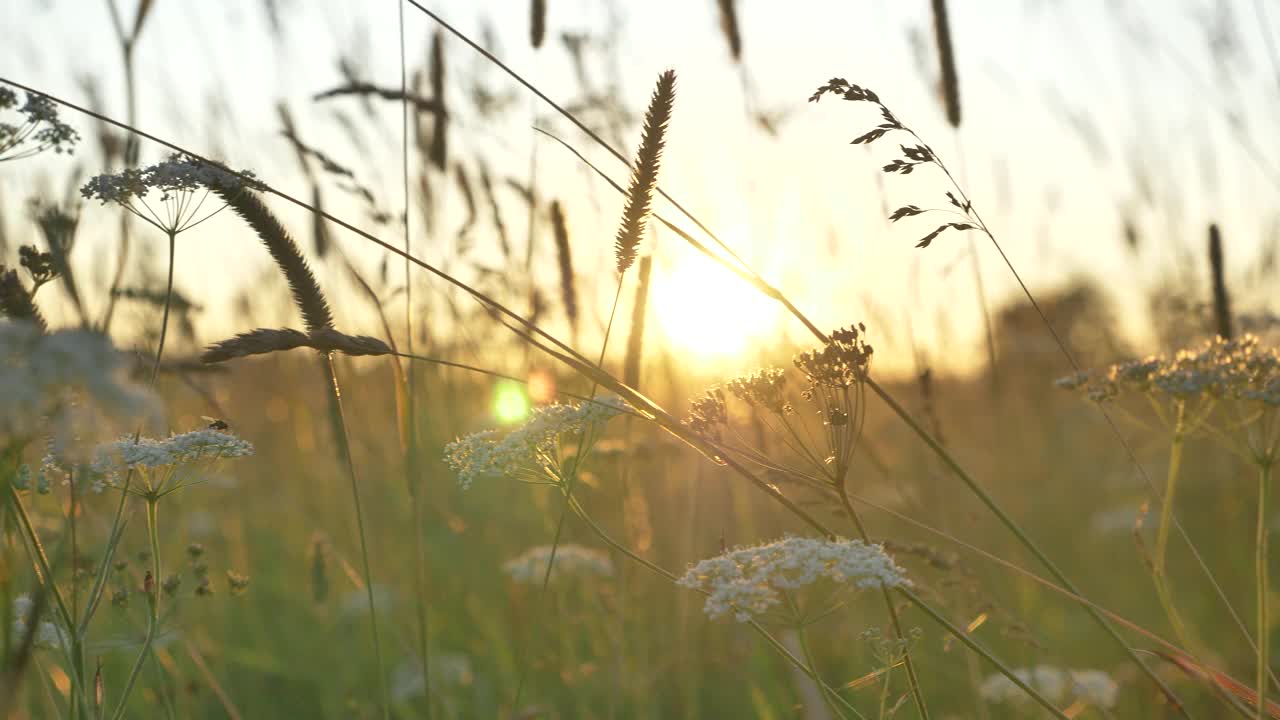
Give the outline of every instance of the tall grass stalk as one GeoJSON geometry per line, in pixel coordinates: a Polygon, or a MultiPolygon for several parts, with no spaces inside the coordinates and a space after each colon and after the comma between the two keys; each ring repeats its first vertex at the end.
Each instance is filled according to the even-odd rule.
{"type": "Polygon", "coordinates": [[[160,622],[160,605],[162,578],[160,548],[158,526],[158,496],[145,497],[148,544],[152,566],[148,573],[149,581],[144,583],[144,591],[147,596],[148,610],[147,627],[142,646],[126,680],[118,705],[112,716],[112,720],[119,720],[123,718],[132,689],[143,666],[149,660],[156,662],[153,652],[153,646],[160,622]]]}
{"type": "Polygon", "coordinates": [[[337,412],[337,417],[340,431],[336,440],[341,444],[341,454],[345,461],[345,469],[350,483],[361,553],[362,571],[369,608],[371,637],[374,650],[382,717],[386,720],[390,718],[390,696],[388,691],[378,623],[377,606],[374,594],[374,587],[358,478],[352,455],[347,423],[341,395],[341,390],[332,353],[324,353],[322,360],[330,381],[329,387],[337,412]]]}
{"type": "Polygon", "coordinates": [[[1167,576],[1167,552],[1177,484],[1181,467],[1185,439],[1188,429],[1186,415],[1186,404],[1184,400],[1175,400],[1174,421],[1164,493],[1160,499],[1161,505],[1154,555],[1152,559],[1152,573],[1158,597],[1180,643],[1190,652],[1194,648],[1185,623],[1178,612],[1174,603],[1167,576]]]}

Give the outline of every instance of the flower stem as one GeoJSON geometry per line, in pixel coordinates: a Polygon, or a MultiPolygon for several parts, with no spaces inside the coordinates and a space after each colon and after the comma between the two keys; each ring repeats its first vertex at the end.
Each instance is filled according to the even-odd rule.
{"type": "Polygon", "coordinates": [[[170,313],[173,290],[175,258],[176,232],[168,231],[169,250],[168,277],[162,315],[162,320],[155,359],[151,376],[151,384],[153,388],[158,375],[167,334],[167,326],[170,313]]]}
{"type": "MultiPolygon", "coordinates": [[[[920,718],[926,720],[930,717],[913,660],[906,644],[907,639],[902,629],[889,589],[882,583],[880,589],[886,605],[896,639],[903,642],[903,661],[915,705],[920,718]]],[[[850,501],[842,477],[837,482],[837,488],[844,508],[854,524],[862,540],[870,545],[871,540],[858,514],[850,501]]]]}
{"type": "Polygon", "coordinates": [[[386,720],[390,719],[390,702],[384,668],[371,569],[358,481],[349,439],[338,379],[332,353],[326,353],[323,358],[335,407],[339,427],[338,440],[351,486],[362,560],[362,569],[369,608],[372,641],[375,655],[382,717],[386,720]]]}
{"type": "Polygon", "coordinates": [[[1269,629],[1269,593],[1268,542],[1267,521],[1269,488],[1272,460],[1268,457],[1259,463],[1258,507],[1255,554],[1256,560],[1257,590],[1257,667],[1256,672],[1257,694],[1257,720],[1269,717],[1267,705],[1269,665],[1270,634],[1269,629]]]}
{"type": "Polygon", "coordinates": [[[116,709],[112,716],[112,720],[120,720],[124,715],[128,700],[142,667],[151,655],[154,640],[158,629],[161,585],[161,561],[158,530],[158,498],[146,497],[146,517],[149,545],[152,562],[150,587],[146,588],[149,613],[146,633],[141,650],[133,665],[124,687],[116,709]]]}
{"type": "Polygon", "coordinates": [[[1190,641],[1189,633],[1174,604],[1166,573],[1168,540],[1173,523],[1173,512],[1176,487],[1179,476],[1186,431],[1185,402],[1180,400],[1176,402],[1175,415],[1165,489],[1161,502],[1161,509],[1152,566],[1153,575],[1158,597],[1180,643],[1189,651],[1195,647],[1190,641]]]}
{"type": "MultiPolygon", "coordinates": [[[[796,630],[797,638],[803,654],[803,659],[809,670],[808,674],[812,677],[820,677],[815,661],[807,640],[803,623],[797,623],[796,630]]],[[[831,695],[836,695],[835,690],[829,687],[824,683],[818,683],[820,693],[829,710],[837,717],[842,719],[846,717],[833,700],[831,695]]]]}

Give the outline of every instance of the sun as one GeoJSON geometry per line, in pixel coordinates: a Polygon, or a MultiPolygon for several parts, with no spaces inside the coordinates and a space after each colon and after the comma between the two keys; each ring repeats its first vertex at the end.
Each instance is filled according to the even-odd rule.
{"type": "Polygon", "coordinates": [[[655,272],[650,298],[655,328],[671,349],[704,358],[719,358],[742,354],[774,330],[777,323],[777,309],[774,304],[732,273],[702,257],[685,258],[666,271],[655,272]]]}

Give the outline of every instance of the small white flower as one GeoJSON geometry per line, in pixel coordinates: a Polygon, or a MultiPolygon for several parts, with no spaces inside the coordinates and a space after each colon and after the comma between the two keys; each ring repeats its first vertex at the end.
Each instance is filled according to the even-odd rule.
{"type": "MultiPolygon", "coordinates": [[[[1100,670],[1092,669],[1081,670],[1060,668],[1048,665],[1039,665],[1034,667],[1015,669],[1012,674],[1055,704],[1079,701],[1110,709],[1116,704],[1119,688],[1110,675],[1100,670]]],[[[980,694],[989,702],[1016,704],[1028,704],[1032,702],[1025,692],[1002,674],[994,674],[987,677],[979,687],[980,694]]]]}
{"type": "Polygon", "coordinates": [[[261,184],[250,171],[239,175],[223,167],[180,154],[174,154],[162,162],[143,168],[128,168],[117,173],[100,174],[89,180],[81,189],[82,198],[98,200],[102,203],[117,203],[143,220],[167,232],[176,234],[199,224],[222,209],[223,204],[206,207],[207,191],[211,189],[262,188],[261,184]],[[160,204],[153,207],[145,199],[153,189],[160,192],[160,204]],[[196,192],[206,190],[206,195],[197,199],[196,192]]]}
{"type": "Polygon", "coordinates": [[[59,119],[56,106],[49,97],[28,91],[25,103],[19,108],[16,94],[8,88],[0,88],[0,110],[16,109],[23,117],[19,125],[0,121],[0,161],[27,158],[49,149],[57,153],[72,153],[75,145],[80,139],[78,132],[59,119]]]}
{"type": "MultiPolygon", "coordinates": [[[[613,573],[613,567],[608,555],[601,551],[573,544],[562,544],[556,548],[552,577],[570,576],[589,577],[610,577],[613,573]]],[[[520,584],[541,584],[546,574],[548,563],[551,558],[551,546],[545,545],[531,548],[503,565],[503,569],[513,582],[520,584]]]]}
{"type": "MultiPolygon", "coordinates": [[[[569,433],[585,432],[593,436],[611,418],[626,411],[626,404],[616,396],[575,405],[555,404],[534,409],[531,418],[522,426],[505,434],[495,430],[488,430],[472,434],[449,443],[444,449],[444,460],[454,471],[462,487],[467,489],[477,478],[503,476],[537,482],[547,482],[557,475],[560,465],[559,438],[569,433]]],[[[584,452],[592,442],[584,442],[584,452]]]]}
{"type": "Polygon", "coordinates": [[[713,619],[731,614],[741,623],[768,611],[782,602],[783,591],[802,588],[824,578],[839,584],[850,584],[859,588],[880,586],[899,587],[912,585],[904,572],[880,546],[867,544],[857,540],[834,540],[794,537],[788,537],[772,543],[735,549],[719,556],[701,561],[690,568],[678,582],[681,586],[705,591],[709,594],[703,609],[713,619]]]}
{"type": "Polygon", "coordinates": [[[113,485],[122,474],[130,470],[140,471],[145,483],[147,492],[170,492],[187,483],[192,474],[206,469],[219,460],[250,456],[255,451],[252,444],[228,432],[210,429],[201,429],[160,439],[126,436],[97,448],[92,467],[93,471],[104,477],[108,485],[113,485]]]}
{"type": "MultiPolygon", "coordinates": [[[[34,608],[34,603],[28,595],[23,594],[14,598],[11,604],[12,616],[12,633],[15,638],[22,639],[30,632],[31,615],[34,608]]],[[[67,633],[60,627],[52,622],[41,621],[35,630],[33,641],[35,647],[45,649],[56,649],[69,647],[69,641],[67,633]]]]}

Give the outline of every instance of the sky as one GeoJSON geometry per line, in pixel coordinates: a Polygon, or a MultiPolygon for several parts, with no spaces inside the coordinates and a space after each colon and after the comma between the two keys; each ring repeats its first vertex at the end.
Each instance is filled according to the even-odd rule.
{"type": "MultiPolygon", "coordinates": [[[[1115,298],[1129,333],[1146,336],[1144,289],[1179,271],[1200,279],[1206,225],[1213,220],[1224,228],[1229,278],[1246,278],[1280,222],[1279,74],[1267,41],[1280,43],[1280,9],[1255,0],[986,0],[950,4],[963,108],[961,128],[948,127],[938,99],[929,1],[785,3],[739,0],[743,61],[731,60],[713,0],[622,1],[548,0],[548,43],[532,50],[526,0],[424,3],[478,40],[489,26],[491,50],[547,94],[565,104],[580,93],[560,33],[615,33],[618,44],[590,68],[597,83],[617,74],[628,108],[639,114],[660,71],[675,68],[679,86],[659,183],[823,328],[867,321],[885,348],[877,362],[898,367],[910,362],[905,327],[929,354],[962,369],[982,361],[981,318],[969,253],[974,247],[990,305],[1016,298],[1017,284],[985,236],[949,233],[922,250],[914,242],[937,223],[913,217],[891,226],[886,212],[906,203],[937,206],[949,186],[937,172],[885,177],[878,168],[895,156],[893,143],[854,147],[849,141],[879,121],[872,109],[834,99],[806,103],[814,89],[834,75],[871,88],[943,157],[1032,291],[1047,293],[1081,275],[1096,278],[1115,298]],[[1135,252],[1124,244],[1123,218],[1131,217],[1143,238],[1135,252]],[[776,135],[753,119],[763,112],[775,121],[776,135]]],[[[369,116],[355,99],[315,101],[313,95],[342,83],[338,56],[358,58],[363,79],[388,88],[400,85],[399,10],[397,1],[276,0],[281,33],[276,41],[261,0],[202,2],[156,0],[136,50],[140,128],[259,174],[288,193],[310,193],[277,122],[276,103],[285,101],[297,116],[302,137],[352,167],[390,211],[402,208],[399,104],[378,102],[369,116]],[[334,120],[338,110],[362,121],[365,144],[357,148],[334,120]]],[[[455,39],[446,42],[450,104],[458,108],[475,76],[514,100],[497,118],[460,110],[451,138],[454,159],[483,157],[498,178],[536,179],[541,192],[566,204],[578,272],[593,289],[583,347],[594,346],[613,297],[611,241],[623,201],[567,151],[531,131],[534,124],[560,135],[622,183],[626,169],[455,39]]],[[[652,331],[695,358],[748,368],[762,347],[805,343],[804,330],[664,230],[649,239],[655,258],[652,331]]],[[[95,78],[109,114],[124,117],[123,71],[105,0],[0,0],[0,74],[77,102],[87,100],[81,77],[95,78]]],[[[269,260],[250,239],[224,217],[184,236],[178,248],[178,283],[194,296],[227,298],[258,279],[269,260]]],[[[21,204],[33,188],[58,188],[99,171],[90,148],[73,159],[50,157],[0,165],[0,199],[11,234],[31,232],[21,204]]],[[[431,262],[453,263],[464,208],[456,188],[442,181],[438,232],[410,228],[415,254],[431,262]]],[[[79,253],[97,269],[111,266],[115,212],[86,206],[79,253]]],[[[435,26],[427,16],[405,7],[406,55],[410,68],[423,67],[435,26]]],[[[473,262],[501,264],[495,231],[483,222],[472,234],[473,262]]],[[[527,221],[519,198],[508,192],[500,199],[513,241],[523,247],[527,221]]],[[[381,263],[381,252],[353,236],[339,236],[340,244],[370,273],[381,263]]],[[[1239,283],[1237,309],[1274,309],[1266,286],[1239,283]]],[[[553,288],[557,281],[549,239],[535,258],[533,276],[553,288]]],[[[219,330],[240,330],[228,303],[208,302],[207,321],[219,330]]],[[[373,228],[359,204],[331,195],[335,214],[373,228]]],[[[306,215],[273,204],[301,237],[311,225],[306,215]]],[[[377,331],[369,314],[350,308],[348,320],[362,332],[377,331]]],[[[623,132],[627,156],[638,141],[638,126],[623,132]]],[[[160,160],[163,149],[143,145],[143,162],[160,160]]],[[[420,277],[422,298],[446,291],[420,277]]],[[[403,243],[398,228],[383,225],[376,234],[403,243]]],[[[664,201],[655,209],[675,221],[680,214],[664,201]]],[[[93,121],[67,115],[88,136],[93,121]]],[[[133,17],[135,2],[118,0],[124,17],[133,17]]],[[[158,274],[158,244],[149,262],[158,274]]]]}

